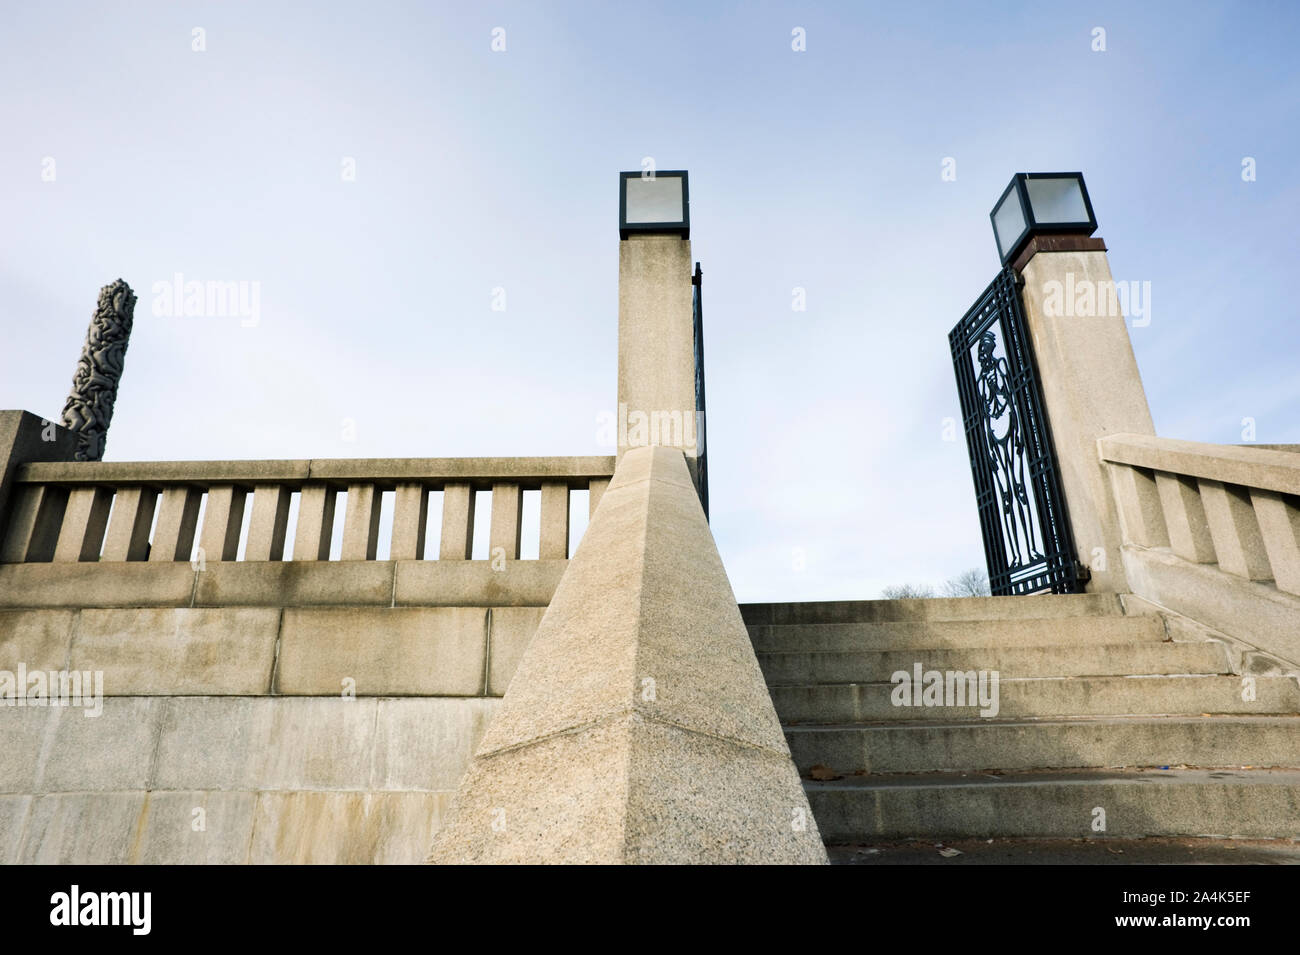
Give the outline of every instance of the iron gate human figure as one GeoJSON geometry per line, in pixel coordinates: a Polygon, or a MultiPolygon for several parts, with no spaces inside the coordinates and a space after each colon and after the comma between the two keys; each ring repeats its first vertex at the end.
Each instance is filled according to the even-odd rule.
{"type": "Polygon", "coordinates": [[[979,372],[977,384],[983,411],[984,430],[994,478],[1000,498],[1003,523],[1010,559],[1011,566],[1043,559],[1036,545],[1026,486],[1026,474],[1023,427],[1012,395],[1009,368],[1005,358],[995,356],[996,338],[989,329],[981,337],[978,350],[979,372]]]}

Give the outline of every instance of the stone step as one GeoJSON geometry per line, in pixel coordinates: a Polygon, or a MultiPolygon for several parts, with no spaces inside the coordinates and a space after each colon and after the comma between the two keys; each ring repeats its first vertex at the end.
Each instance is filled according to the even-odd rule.
{"type": "Polygon", "coordinates": [[[839,843],[826,846],[832,864],[845,865],[1198,865],[1300,864],[1300,843],[1286,839],[1235,839],[1190,837],[1129,838],[1101,837],[1064,839],[1020,838],[933,840],[877,840],[870,843],[839,843]]]}
{"type": "Polygon", "coordinates": [[[1002,597],[950,598],[740,604],[742,616],[747,625],[775,625],[914,621],[1054,619],[1083,616],[1117,616],[1125,613],[1119,597],[1113,594],[1080,594],[1002,597]]]}
{"type": "Polygon", "coordinates": [[[907,773],[960,770],[1187,766],[1198,767],[1300,767],[1300,716],[1141,717],[1021,721],[919,722],[886,724],[786,727],[786,737],[799,772],[806,776],[814,765],[826,766],[838,773],[907,773]]]}
{"type": "Polygon", "coordinates": [[[1099,645],[1057,645],[1029,647],[953,648],[918,650],[797,652],[760,652],[757,657],[769,685],[863,682],[888,682],[896,671],[913,672],[914,665],[920,663],[924,670],[996,670],[1002,679],[1059,676],[1096,676],[1146,674],[1230,674],[1231,664],[1226,646],[1217,642],[1160,642],[1148,641],[1099,645]]]}
{"type": "MultiPolygon", "coordinates": [[[[987,715],[1004,719],[1081,716],[1237,714],[1300,714],[1300,683],[1289,677],[1252,677],[1255,700],[1243,700],[1243,678],[1232,676],[1181,675],[1177,676],[1080,677],[1001,680],[998,685],[997,711],[987,715]]],[[[981,719],[978,701],[972,706],[894,706],[890,695],[900,687],[890,683],[775,685],[769,691],[782,724],[981,719]]],[[[991,694],[991,682],[985,689],[991,694]]]]}
{"type": "Polygon", "coordinates": [[[921,648],[1066,645],[1073,647],[1082,644],[1103,645],[1138,641],[1159,642],[1166,639],[1163,619],[1158,615],[1132,616],[1085,616],[1004,620],[955,620],[763,625],[750,625],[748,630],[756,652],[870,651],[921,648]]]}
{"type": "Polygon", "coordinates": [[[853,777],[827,782],[806,781],[805,788],[821,834],[827,843],[864,842],[874,839],[1038,837],[1059,838],[1171,836],[1212,836],[1258,838],[1300,838],[1300,770],[1220,770],[1123,771],[1095,770],[989,775],[938,774],[853,777]],[[1095,830],[1099,809],[1104,810],[1105,832],[1095,830]]]}

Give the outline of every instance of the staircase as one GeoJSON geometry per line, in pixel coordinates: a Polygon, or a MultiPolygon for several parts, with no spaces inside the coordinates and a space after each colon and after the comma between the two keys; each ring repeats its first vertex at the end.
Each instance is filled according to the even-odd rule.
{"type": "Polygon", "coordinates": [[[1035,846],[1097,840],[1204,837],[1278,841],[1299,857],[1300,801],[1300,684],[1291,676],[1254,676],[1252,695],[1243,676],[1233,674],[1228,648],[1218,641],[1174,642],[1166,636],[1166,620],[1158,613],[1126,615],[1117,595],[1078,595],[742,605],[742,612],[822,836],[838,862],[837,846],[896,846],[920,839],[934,846],[1016,840],[1035,846]],[[932,691],[931,703],[890,681],[898,670],[915,676],[917,663],[924,671],[997,671],[997,710],[958,696],[932,691]]]}

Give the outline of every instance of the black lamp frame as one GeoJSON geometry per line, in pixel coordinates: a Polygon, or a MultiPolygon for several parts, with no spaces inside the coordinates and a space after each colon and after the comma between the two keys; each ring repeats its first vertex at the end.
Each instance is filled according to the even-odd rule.
{"type": "Polygon", "coordinates": [[[671,177],[680,178],[682,183],[682,201],[683,217],[681,221],[663,222],[647,222],[627,223],[627,201],[626,182],[630,179],[653,178],[640,172],[621,172],[619,187],[619,230],[621,239],[626,239],[632,234],[676,234],[687,240],[690,232],[689,209],[688,173],[684,170],[657,171],[653,175],[654,179],[671,177]]]}

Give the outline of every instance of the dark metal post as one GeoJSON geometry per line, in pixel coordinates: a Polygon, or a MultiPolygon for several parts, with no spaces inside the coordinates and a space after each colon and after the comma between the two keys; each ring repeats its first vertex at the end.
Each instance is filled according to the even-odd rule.
{"type": "Polygon", "coordinates": [[[706,518],[709,514],[709,508],[706,433],[704,351],[702,313],[702,269],[697,261],[692,279],[693,288],[693,324],[696,414],[698,492],[706,518]]]}

